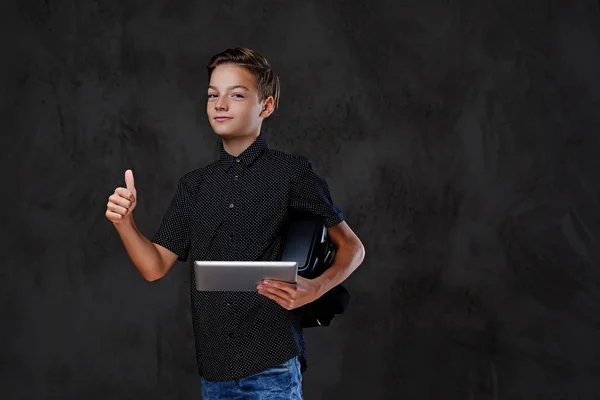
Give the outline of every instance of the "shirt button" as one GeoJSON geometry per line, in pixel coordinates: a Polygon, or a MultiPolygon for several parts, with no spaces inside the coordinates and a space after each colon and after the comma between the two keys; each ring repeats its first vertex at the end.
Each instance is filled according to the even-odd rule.
{"type": "Polygon", "coordinates": [[[229,208],[233,208],[234,206],[233,202],[232,204],[231,202],[229,205],[229,208]]]}
{"type": "Polygon", "coordinates": [[[238,163],[241,161],[239,160],[241,159],[237,158],[234,160],[238,163]]]}
{"type": "Polygon", "coordinates": [[[234,178],[236,180],[238,180],[238,175],[235,175],[234,178]]]}
{"type": "Polygon", "coordinates": [[[233,239],[234,235],[235,234],[231,233],[229,235],[229,239],[233,239]]]}

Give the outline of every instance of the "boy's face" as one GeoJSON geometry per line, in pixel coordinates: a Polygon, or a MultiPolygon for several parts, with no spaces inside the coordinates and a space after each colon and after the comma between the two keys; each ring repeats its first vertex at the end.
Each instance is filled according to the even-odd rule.
{"type": "Polygon", "coordinates": [[[262,120],[272,113],[274,101],[272,97],[259,102],[260,95],[257,89],[254,76],[244,68],[230,64],[223,64],[216,67],[213,71],[210,79],[208,91],[207,110],[209,121],[214,131],[223,138],[257,135],[260,131],[262,120]]]}

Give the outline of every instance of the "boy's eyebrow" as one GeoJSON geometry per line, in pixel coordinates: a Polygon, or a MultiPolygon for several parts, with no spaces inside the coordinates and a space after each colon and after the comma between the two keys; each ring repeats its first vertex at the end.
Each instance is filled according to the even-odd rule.
{"type": "MultiPolygon", "coordinates": [[[[227,90],[232,90],[237,88],[241,88],[246,90],[248,91],[250,90],[246,87],[242,85],[235,85],[233,86],[227,87],[227,90]]],[[[210,85],[209,84],[208,88],[216,90],[218,89],[214,86],[210,85]]]]}

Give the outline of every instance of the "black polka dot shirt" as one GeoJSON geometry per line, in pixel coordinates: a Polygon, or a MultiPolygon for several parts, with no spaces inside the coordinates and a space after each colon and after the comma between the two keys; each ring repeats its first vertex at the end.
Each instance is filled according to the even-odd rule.
{"type": "Polygon", "coordinates": [[[292,211],[296,210],[313,213],[324,218],[326,226],[333,226],[344,220],[342,212],[332,201],[327,183],[312,169],[310,161],[304,156],[288,154],[268,147],[263,133],[237,158],[228,154],[221,143],[219,159],[208,165],[185,174],[178,182],[174,196],[152,241],[174,252],[180,261],[189,261],[191,294],[191,309],[199,374],[209,381],[227,381],[249,376],[279,364],[295,356],[300,356],[303,372],[307,367],[302,330],[293,310],[288,311],[272,300],[256,292],[203,292],[196,290],[193,263],[197,260],[232,261],[278,260],[284,241],[284,227],[292,211]]]}

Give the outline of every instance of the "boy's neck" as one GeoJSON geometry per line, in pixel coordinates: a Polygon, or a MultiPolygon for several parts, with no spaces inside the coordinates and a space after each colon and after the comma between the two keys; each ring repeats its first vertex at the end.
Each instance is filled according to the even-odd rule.
{"type": "Polygon", "coordinates": [[[241,137],[223,138],[223,147],[226,152],[231,155],[237,157],[253,143],[255,142],[258,137],[260,133],[255,134],[243,136],[241,137]]]}

